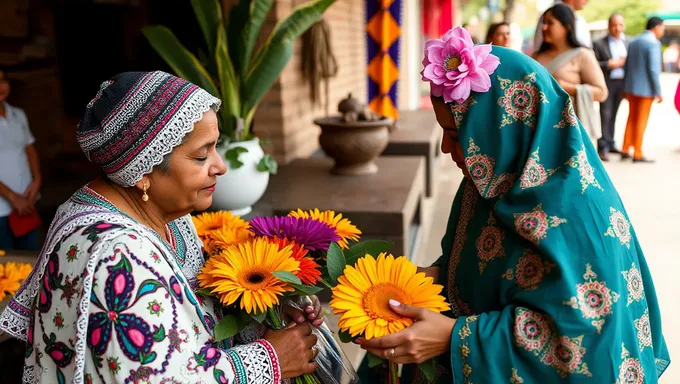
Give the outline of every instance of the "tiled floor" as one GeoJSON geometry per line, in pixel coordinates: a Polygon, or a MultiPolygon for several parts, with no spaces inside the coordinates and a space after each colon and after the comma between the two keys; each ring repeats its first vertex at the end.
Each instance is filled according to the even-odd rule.
{"type": "MultiPolygon", "coordinates": [[[[663,75],[662,80],[665,99],[663,104],[654,104],[645,140],[645,155],[657,160],[656,164],[646,165],[623,162],[614,159],[605,165],[625,204],[653,274],[655,286],[661,306],[665,337],[672,356],[680,356],[680,329],[678,320],[680,312],[680,152],[675,152],[680,146],[680,116],[673,107],[674,92],[680,78],[676,75],[663,75]]],[[[441,253],[440,240],[444,233],[451,202],[462,177],[459,171],[452,162],[444,158],[441,164],[439,195],[428,203],[432,218],[428,239],[423,242],[421,250],[416,257],[418,264],[425,265],[435,260],[441,253]]],[[[671,365],[659,382],[663,384],[680,383],[680,362],[671,365]]],[[[628,112],[625,100],[620,110],[617,125],[617,144],[621,144],[628,112]]],[[[346,353],[355,361],[360,361],[359,350],[353,345],[347,347],[346,353]]]]}

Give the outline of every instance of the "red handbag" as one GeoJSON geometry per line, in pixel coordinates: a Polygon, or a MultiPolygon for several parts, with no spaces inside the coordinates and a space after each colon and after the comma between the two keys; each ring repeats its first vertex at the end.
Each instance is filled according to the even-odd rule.
{"type": "Polygon", "coordinates": [[[40,217],[36,211],[28,215],[21,216],[17,211],[12,211],[8,218],[10,228],[13,233],[15,237],[23,236],[38,228],[42,225],[42,221],[40,217]]]}

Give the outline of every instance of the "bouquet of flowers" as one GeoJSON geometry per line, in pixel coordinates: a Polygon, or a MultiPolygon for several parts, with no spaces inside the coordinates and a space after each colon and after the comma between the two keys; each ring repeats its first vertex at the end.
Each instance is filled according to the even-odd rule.
{"type": "MultiPolygon", "coordinates": [[[[217,297],[229,312],[215,327],[215,339],[219,341],[235,335],[253,320],[276,330],[284,326],[280,306],[283,299],[297,299],[316,294],[325,286],[331,288],[341,274],[348,260],[353,262],[368,252],[379,252],[390,248],[391,243],[371,240],[359,242],[361,231],[339,213],[315,209],[311,211],[293,210],[287,216],[269,217],[256,217],[248,223],[228,212],[204,213],[193,218],[199,236],[203,241],[209,257],[198,278],[202,293],[217,297]]],[[[334,344],[327,328],[323,326],[316,331],[318,339],[327,343],[322,344],[316,361],[320,365],[316,373],[295,379],[295,383],[338,383],[338,369],[343,369],[357,380],[350,364],[345,364],[342,353],[334,344]]]]}
{"type": "MultiPolygon", "coordinates": [[[[401,331],[413,324],[413,320],[399,315],[390,309],[389,303],[390,299],[406,304],[429,309],[437,313],[450,309],[443,296],[439,294],[444,287],[433,283],[433,278],[417,272],[417,267],[404,256],[397,257],[381,252],[377,258],[368,254],[343,267],[343,274],[337,278],[337,284],[332,290],[332,298],[330,305],[334,313],[340,316],[339,323],[341,331],[341,340],[346,343],[361,336],[367,340],[384,336],[401,331]]],[[[435,376],[434,359],[420,364],[420,369],[429,381],[433,381],[435,376]]],[[[389,367],[389,383],[398,384],[398,367],[390,360],[389,367]]],[[[368,354],[369,366],[373,367],[383,362],[382,358],[368,354]]]]}
{"type": "Polygon", "coordinates": [[[22,283],[29,275],[32,269],[32,265],[28,263],[22,263],[8,262],[0,265],[0,301],[4,300],[5,298],[12,297],[20,287],[22,283]]]}

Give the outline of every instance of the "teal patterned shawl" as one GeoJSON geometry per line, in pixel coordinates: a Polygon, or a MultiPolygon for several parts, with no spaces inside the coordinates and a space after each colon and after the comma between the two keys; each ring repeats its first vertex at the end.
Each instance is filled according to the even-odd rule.
{"type": "MultiPolygon", "coordinates": [[[[437,372],[438,382],[477,383],[591,382],[596,383],[654,383],[670,362],[661,327],[660,312],[650,272],[624,207],[587,134],[576,117],[569,97],[546,70],[528,56],[507,49],[494,47],[493,52],[502,62],[492,77],[492,88],[486,93],[473,93],[465,103],[451,106],[465,155],[465,162],[471,176],[462,183],[453,204],[446,236],[442,239],[441,279],[453,309],[448,315],[458,319],[452,335],[450,354],[440,357],[437,372]]],[[[407,368],[404,382],[422,382],[422,376],[407,368]]]]}

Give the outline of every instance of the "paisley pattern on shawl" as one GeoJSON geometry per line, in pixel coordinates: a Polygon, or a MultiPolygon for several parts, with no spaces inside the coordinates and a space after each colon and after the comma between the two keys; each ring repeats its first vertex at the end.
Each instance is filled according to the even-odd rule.
{"type": "Polygon", "coordinates": [[[194,292],[193,283],[196,274],[204,262],[202,248],[189,217],[183,217],[168,225],[169,243],[123,214],[101,196],[86,186],[77,192],[61,207],[50,229],[47,243],[32,274],[0,318],[0,327],[5,331],[24,338],[28,343],[24,372],[24,383],[127,383],[150,382],[279,383],[281,379],[278,358],[271,345],[262,338],[263,329],[251,327],[234,338],[214,343],[213,329],[221,314],[218,303],[194,292]]]}
{"type": "MultiPolygon", "coordinates": [[[[472,93],[464,108],[451,105],[470,176],[463,181],[452,205],[446,234],[442,240],[442,257],[435,263],[441,270],[439,283],[445,285],[452,311],[446,314],[457,319],[451,338],[451,352],[437,358],[437,383],[563,382],[594,382],[598,383],[655,382],[671,362],[662,332],[660,311],[649,269],[623,204],[580,122],[575,118],[569,97],[543,67],[520,53],[494,46],[493,52],[501,61],[487,93],[472,93]]],[[[402,382],[418,382],[423,376],[416,367],[406,366],[402,382]]]]}

